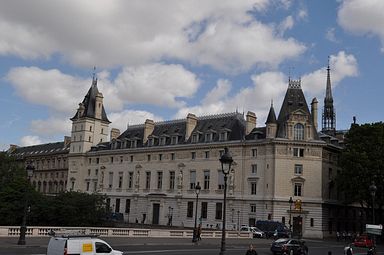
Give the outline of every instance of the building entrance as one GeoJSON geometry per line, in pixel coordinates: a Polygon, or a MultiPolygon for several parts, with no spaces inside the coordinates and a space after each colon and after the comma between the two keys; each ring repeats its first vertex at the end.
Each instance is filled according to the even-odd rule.
{"type": "Polygon", "coordinates": [[[159,224],[159,216],[160,208],[160,204],[156,203],[153,204],[152,220],[152,224],[157,225],[159,224]]]}

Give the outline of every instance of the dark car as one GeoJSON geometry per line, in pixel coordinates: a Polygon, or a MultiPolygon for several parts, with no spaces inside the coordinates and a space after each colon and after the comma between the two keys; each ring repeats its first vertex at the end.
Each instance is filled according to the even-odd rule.
{"type": "Polygon", "coordinates": [[[268,220],[258,220],[256,223],[256,227],[265,233],[266,237],[269,238],[273,237],[276,238],[289,238],[290,236],[290,232],[288,228],[281,222],[268,220]]]}
{"type": "Polygon", "coordinates": [[[353,246],[360,247],[365,247],[369,248],[373,246],[373,242],[371,238],[366,235],[361,235],[363,236],[356,237],[356,238],[353,243],[355,245],[353,246]]]}
{"type": "Polygon", "coordinates": [[[276,240],[272,242],[271,249],[269,250],[271,250],[273,254],[279,254],[298,255],[307,255],[308,253],[308,247],[306,246],[304,241],[296,239],[281,238],[276,240]]]}

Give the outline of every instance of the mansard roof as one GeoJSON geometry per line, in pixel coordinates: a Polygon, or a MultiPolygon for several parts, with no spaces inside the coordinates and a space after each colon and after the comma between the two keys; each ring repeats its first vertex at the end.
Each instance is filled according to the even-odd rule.
{"type": "MultiPolygon", "coordinates": [[[[192,136],[195,134],[199,134],[198,141],[194,141],[194,143],[205,143],[205,134],[211,133],[215,134],[210,142],[219,142],[220,136],[219,134],[226,131],[228,135],[226,141],[240,140],[245,139],[245,121],[243,115],[239,113],[228,113],[226,114],[222,114],[197,117],[197,123],[188,140],[185,140],[187,121],[186,119],[170,120],[172,121],[155,122],[153,132],[149,135],[149,139],[155,138],[153,146],[159,145],[159,140],[162,137],[171,138],[177,136],[178,140],[177,144],[188,144],[192,142],[192,136]]],[[[145,124],[129,126],[116,140],[120,143],[116,148],[122,148],[122,144],[126,141],[137,141],[136,147],[144,147],[149,146],[147,141],[144,145],[143,143],[144,137],[144,132],[145,124]]],[[[101,150],[110,149],[113,147],[111,143],[104,143],[100,146],[93,147],[93,150],[101,150]]],[[[165,145],[171,145],[171,139],[166,139],[165,145]]]]}
{"type": "Polygon", "coordinates": [[[65,145],[65,143],[63,142],[56,142],[54,143],[49,143],[30,146],[21,147],[17,147],[12,151],[9,153],[17,158],[19,158],[47,155],[52,154],[65,154],[69,153],[69,144],[65,145]]]}
{"type": "MultiPolygon", "coordinates": [[[[93,79],[92,85],[88,91],[81,104],[84,109],[83,113],[80,117],[79,115],[79,111],[76,112],[75,116],[71,118],[72,121],[77,119],[86,117],[95,119],[96,118],[95,113],[95,107],[96,97],[99,93],[99,91],[97,85],[97,79],[93,79]]],[[[104,104],[102,107],[102,111],[101,120],[106,122],[111,123],[108,119],[105,111],[104,104]]]]}
{"type": "MultiPolygon", "coordinates": [[[[285,95],[283,103],[281,107],[277,121],[278,124],[277,137],[284,138],[286,133],[286,127],[285,122],[290,118],[291,114],[301,112],[301,113],[309,116],[309,121],[313,122],[311,117],[310,119],[311,114],[308,107],[304,94],[301,88],[301,80],[289,80],[288,88],[285,95]]],[[[314,131],[316,138],[317,139],[316,131],[314,131]]],[[[312,122],[312,126],[314,126],[313,124],[312,122]]]]}

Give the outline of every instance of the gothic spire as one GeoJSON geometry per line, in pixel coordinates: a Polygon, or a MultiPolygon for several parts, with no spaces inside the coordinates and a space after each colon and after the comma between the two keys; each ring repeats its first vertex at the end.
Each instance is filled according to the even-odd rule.
{"type": "Polygon", "coordinates": [[[330,73],[329,56],[328,58],[327,76],[326,89],[326,94],[324,100],[324,107],[322,117],[322,131],[326,131],[325,132],[329,131],[334,132],[336,128],[336,115],[335,110],[333,104],[332,89],[331,84],[330,73]]]}

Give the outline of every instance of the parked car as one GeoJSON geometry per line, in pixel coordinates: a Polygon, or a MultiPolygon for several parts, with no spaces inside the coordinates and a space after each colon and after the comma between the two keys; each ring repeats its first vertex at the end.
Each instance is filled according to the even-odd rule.
{"type": "Polygon", "coordinates": [[[304,241],[296,239],[281,238],[276,240],[272,242],[270,250],[271,250],[273,254],[279,254],[298,255],[307,255],[308,253],[308,247],[306,246],[304,241]]]}
{"type": "Polygon", "coordinates": [[[369,236],[365,235],[361,235],[361,236],[356,237],[353,243],[354,246],[359,247],[365,247],[369,248],[373,246],[373,241],[369,236]]]}
{"type": "Polygon", "coordinates": [[[263,238],[265,237],[265,233],[259,229],[255,227],[246,226],[242,226],[240,229],[241,232],[248,232],[248,233],[252,232],[253,236],[253,238],[263,238]]]}
{"type": "Polygon", "coordinates": [[[77,234],[78,235],[70,234],[64,234],[62,235],[54,236],[50,239],[47,250],[47,255],[79,254],[95,255],[99,254],[118,255],[122,255],[123,253],[119,251],[112,249],[110,245],[106,242],[100,239],[95,235],[91,235],[77,234]]]}
{"type": "Polygon", "coordinates": [[[256,222],[256,227],[265,233],[266,237],[269,238],[273,237],[278,238],[289,238],[290,236],[290,232],[289,230],[283,223],[275,221],[267,220],[260,220],[256,222]]]}

